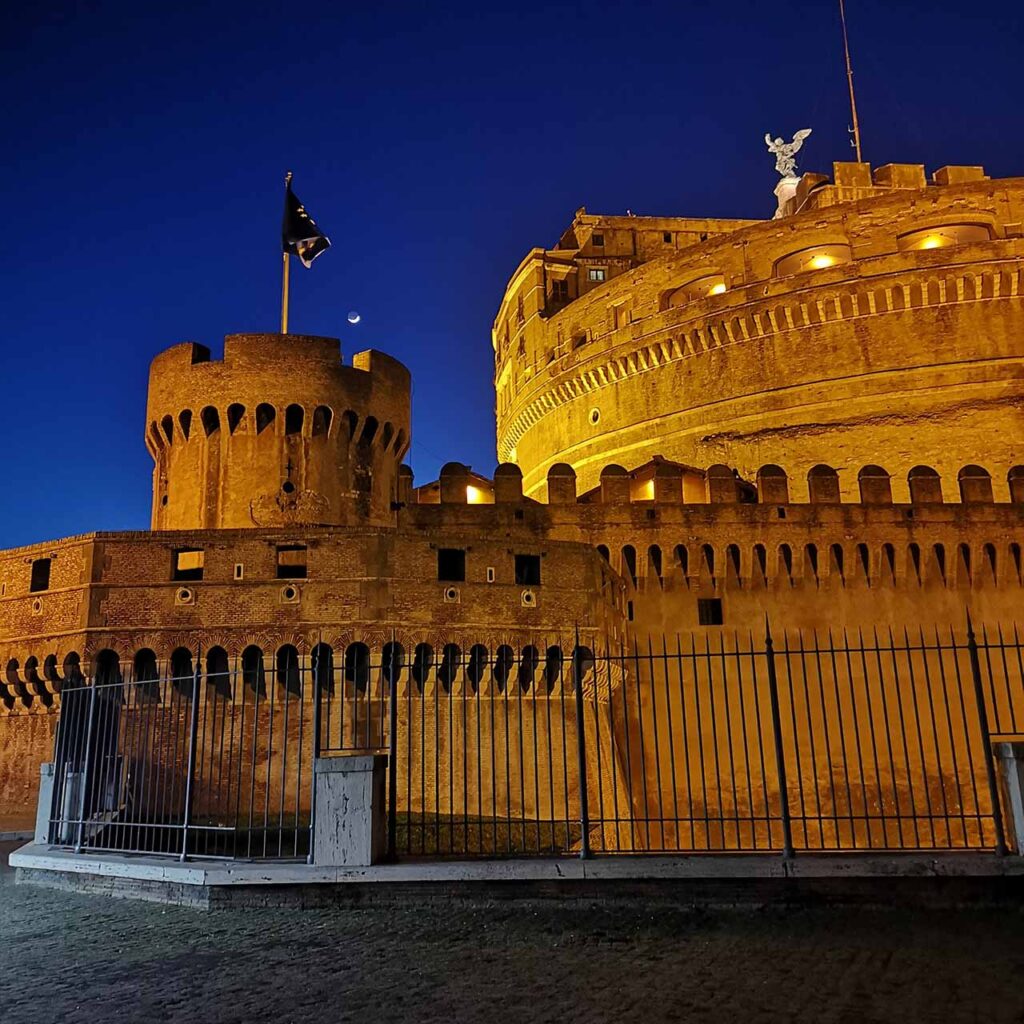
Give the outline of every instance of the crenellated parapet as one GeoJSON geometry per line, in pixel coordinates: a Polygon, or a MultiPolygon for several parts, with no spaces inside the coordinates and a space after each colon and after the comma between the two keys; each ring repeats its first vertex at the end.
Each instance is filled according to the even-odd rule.
{"type": "Polygon", "coordinates": [[[405,366],[376,350],[355,354],[351,365],[343,365],[338,339],[289,335],[228,335],[223,360],[212,360],[208,349],[192,342],[172,347],[154,358],[150,373],[146,442],[155,464],[152,527],[158,530],[388,522],[397,492],[398,467],[410,441],[410,376],[405,366]]]}
{"type": "Polygon", "coordinates": [[[1024,355],[1024,179],[993,180],[944,172],[929,185],[922,175],[886,174],[886,181],[856,189],[842,172],[830,201],[776,221],[744,226],[649,258],[557,308],[546,302],[539,284],[516,343],[506,345],[495,328],[499,458],[521,465],[526,494],[540,497],[551,465],[571,464],[586,491],[596,485],[600,468],[609,463],[637,464],[658,450],[681,462],[728,462],[750,478],[761,464],[813,466],[828,452],[848,482],[843,499],[854,499],[856,470],[874,460],[886,464],[909,450],[948,477],[983,451],[1005,465],[1017,462],[1024,355]]]}

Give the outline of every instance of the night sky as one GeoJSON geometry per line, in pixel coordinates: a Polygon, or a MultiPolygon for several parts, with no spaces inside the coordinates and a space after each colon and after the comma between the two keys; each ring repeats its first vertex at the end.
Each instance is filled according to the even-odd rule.
{"type": "MultiPolygon", "coordinates": [[[[0,23],[3,141],[3,373],[0,548],[97,529],[147,528],[151,463],[142,440],[149,359],[171,343],[196,339],[220,353],[224,333],[278,329],[282,174],[293,168],[297,193],[334,244],[310,271],[293,265],[291,329],[342,337],[345,354],[375,346],[401,359],[414,373],[412,467],[422,484],[453,458],[489,475],[495,464],[490,326],[509,274],[532,245],[553,245],[580,205],[593,212],[730,217],[771,216],[776,176],[762,136],[815,129],[800,156],[803,170],[830,170],[833,159],[850,159],[847,97],[836,4],[754,0],[715,4],[603,2],[572,4],[504,3],[49,3],[5,4],[0,23]]],[[[1024,175],[1020,64],[1022,25],[1020,0],[910,2],[847,0],[865,156],[871,163],[983,164],[993,176],[1024,175]]]]}

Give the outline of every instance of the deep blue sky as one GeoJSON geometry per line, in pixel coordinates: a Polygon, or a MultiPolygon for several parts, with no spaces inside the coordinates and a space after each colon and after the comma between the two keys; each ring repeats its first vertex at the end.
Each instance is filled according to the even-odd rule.
{"type": "MultiPolygon", "coordinates": [[[[813,127],[801,167],[828,170],[833,159],[848,159],[846,96],[836,4],[754,0],[715,4],[614,2],[394,4],[390,3],[5,3],[0,25],[4,160],[0,173],[3,389],[0,548],[95,529],[145,528],[149,513],[150,461],[142,442],[147,367],[155,351],[191,338],[220,350],[224,333],[276,329],[279,307],[281,184],[286,167],[295,170],[296,191],[335,243],[311,271],[293,270],[293,330],[342,336],[346,353],[376,346],[405,361],[415,376],[412,466],[423,483],[451,458],[489,474],[495,463],[489,328],[507,277],[530,246],[553,244],[576,210],[704,216],[769,216],[775,176],[762,135],[813,127]],[[358,328],[345,323],[349,309],[362,313],[358,328]]],[[[996,176],[1024,174],[1020,68],[1021,0],[907,2],[847,0],[866,158],[873,162],[982,163],[996,176]]]]}

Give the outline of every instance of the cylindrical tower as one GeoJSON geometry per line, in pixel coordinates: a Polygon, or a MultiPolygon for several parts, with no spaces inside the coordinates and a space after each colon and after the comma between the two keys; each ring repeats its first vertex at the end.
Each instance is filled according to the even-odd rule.
{"type": "Polygon", "coordinates": [[[211,360],[208,348],[194,343],[179,344],[159,354],[151,363],[145,442],[154,459],[152,529],[243,528],[297,524],[326,525],[390,523],[397,491],[398,469],[410,439],[410,374],[401,363],[375,350],[355,354],[351,366],[343,366],[338,338],[272,334],[240,334],[226,337],[223,360],[211,360]]]}
{"type": "Polygon", "coordinates": [[[520,464],[527,495],[544,498],[548,469],[563,462],[576,472],[580,492],[594,488],[605,465],[639,466],[657,454],[690,465],[728,464],[752,482],[763,465],[780,465],[792,481],[804,481],[818,463],[838,469],[844,500],[857,500],[857,469],[876,464],[893,476],[895,500],[908,501],[907,476],[917,466],[930,466],[949,482],[968,464],[981,464],[995,481],[997,500],[1007,500],[1007,473],[1024,455],[1024,179],[988,180],[980,167],[943,168],[928,182],[921,166],[836,164],[834,180],[807,174],[790,215],[679,245],[671,223],[581,216],[556,250],[534,252],[515,272],[495,324],[498,459],[520,464]]]}

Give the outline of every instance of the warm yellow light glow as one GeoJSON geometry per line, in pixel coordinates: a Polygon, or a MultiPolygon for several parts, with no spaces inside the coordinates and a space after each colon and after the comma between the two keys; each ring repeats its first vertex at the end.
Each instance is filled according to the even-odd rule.
{"type": "Polygon", "coordinates": [[[709,289],[707,293],[709,296],[723,294],[726,290],[726,286],[724,282],[718,282],[709,289]]]}
{"type": "MultiPolygon", "coordinates": [[[[640,494],[637,500],[654,500],[654,480],[652,479],[645,482],[640,490],[640,494]]],[[[724,291],[724,285],[722,287],[724,291]]]]}
{"type": "Polygon", "coordinates": [[[925,249],[930,249],[940,247],[945,243],[942,237],[937,235],[929,235],[924,238],[920,244],[920,248],[925,249]]]}
{"type": "Polygon", "coordinates": [[[476,504],[485,503],[485,496],[483,490],[471,485],[467,485],[466,491],[467,501],[470,504],[476,504]]]}
{"type": "Polygon", "coordinates": [[[837,259],[833,256],[825,254],[819,254],[811,259],[810,266],[814,269],[823,269],[837,264],[837,259]]]}

